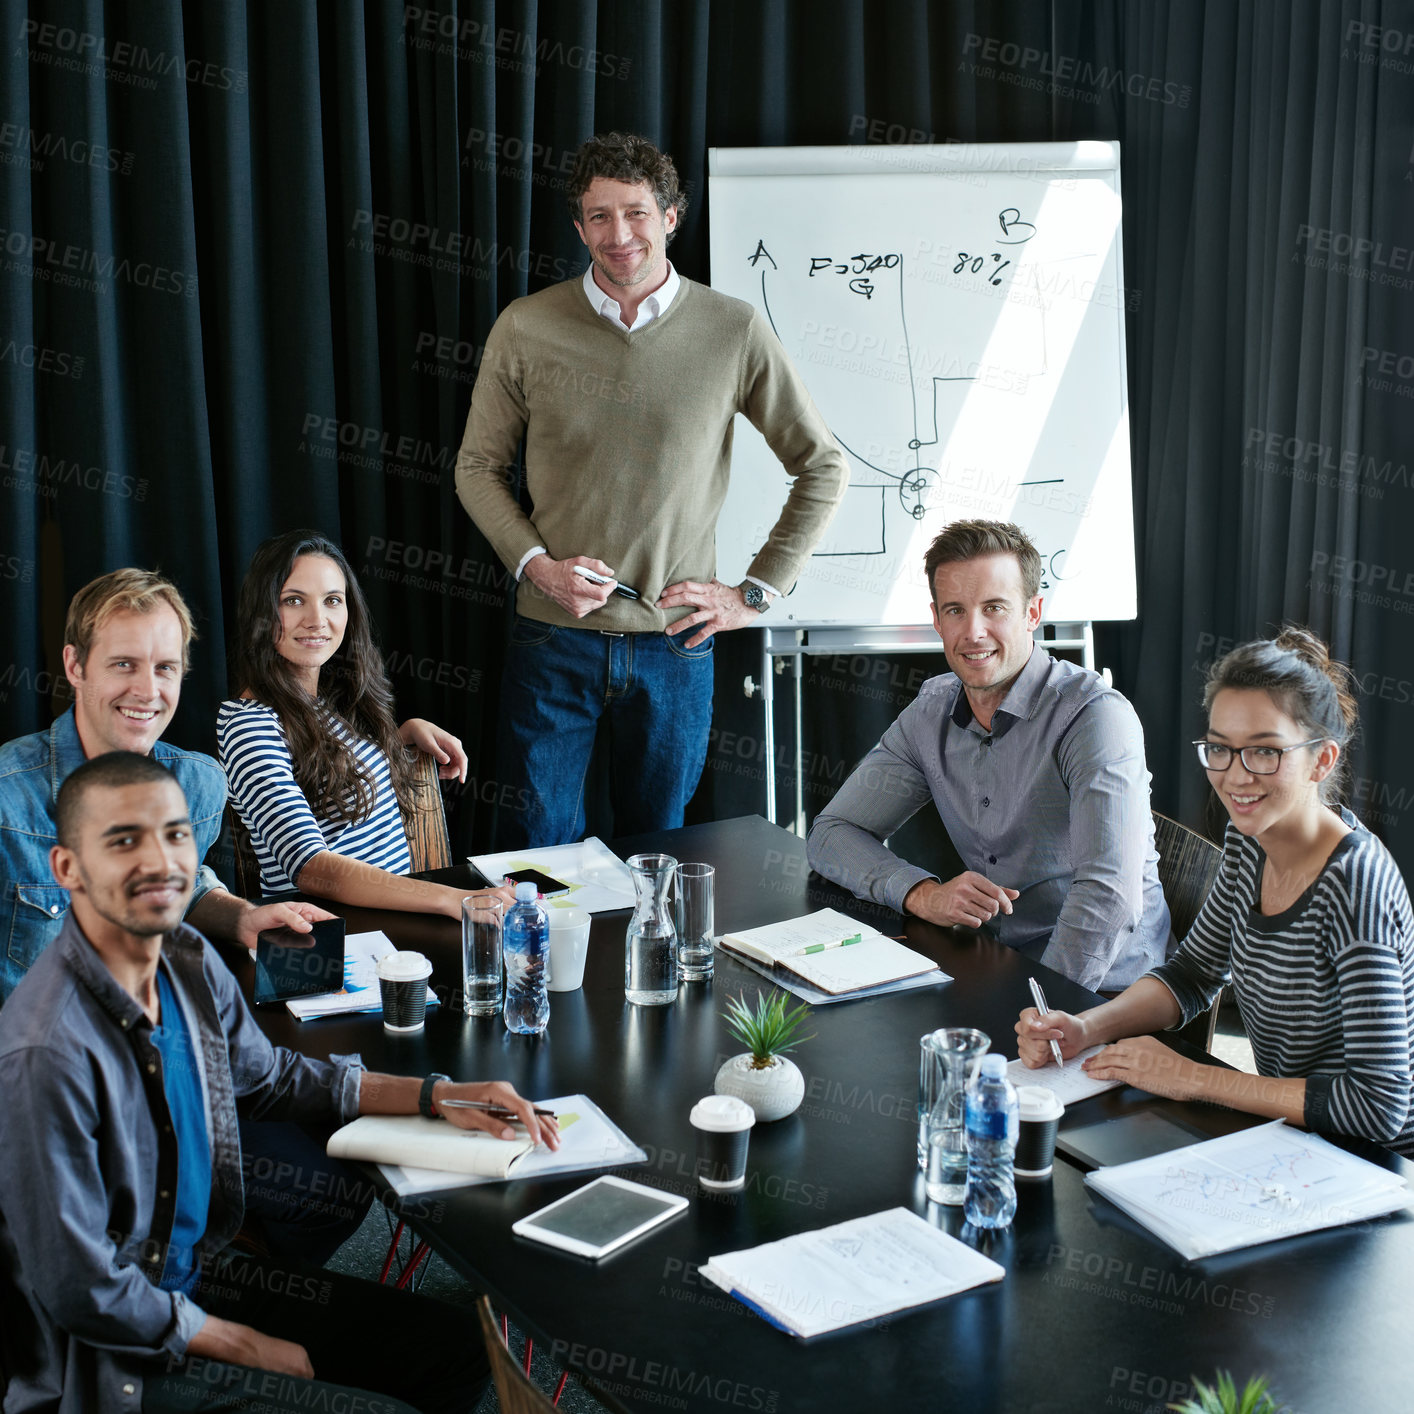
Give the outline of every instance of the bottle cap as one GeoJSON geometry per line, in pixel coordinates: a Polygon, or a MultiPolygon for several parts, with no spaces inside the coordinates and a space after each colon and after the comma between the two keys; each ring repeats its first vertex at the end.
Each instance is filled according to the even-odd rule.
{"type": "Polygon", "coordinates": [[[981,1064],[981,1075],[985,1078],[991,1080],[1005,1079],[1007,1063],[1006,1059],[998,1053],[989,1053],[983,1060],[981,1064]]]}
{"type": "Polygon", "coordinates": [[[515,890],[515,898],[518,903],[535,902],[538,896],[538,891],[535,884],[529,881],[522,881],[517,883],[515,890]]]}

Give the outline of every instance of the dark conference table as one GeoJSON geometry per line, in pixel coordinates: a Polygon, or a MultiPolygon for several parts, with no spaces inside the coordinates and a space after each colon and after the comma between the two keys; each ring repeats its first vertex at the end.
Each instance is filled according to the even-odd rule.
{"type": "MultiPolygon", "coordinates": [[[[908,941],[955,977],[950,985],[815,1008],[812,1039],[793,1054],[806,1079],[806,1099],[797,1115],[752,1129],[745,1190],[711,1197],[696,1188],[688,1112],[725,1058],[740,1051],[718,1016],[728,996],[766,984],[718,952],[714,982],[682,986],[674,1006],[639,1009],[623,1001],[623,912],[595,916],[583,990],[552,994],[550,1027],[541,1039],[509,1036],[500,1018],[471,1018],[444,1004],[417,1038],[387,1037],[376,1017],[296,1023],[282,1010],[262,1009],[260,1021],[272,1038],[318,1056],[359,1049],[369,1067],[410,1074],[444,1071],[459,1079],[506,1078],[532,1098],[585,1091],[648,1153],[648,1163],[617,1172],[692,1199],[687,1213],[597,1265],[512,1236],[510,1223],[589,1180],[590,1174],[476,1187],[411,1200],[417,1233],[611,1406],[629,1410],[859,1411],[893,1407],[1066,1414],[1099,1410],[1159,1412],[1220,1369],[1267,1375],[1293,1414],[1394,1407],[1414,1385],[1413,1224],[1405,1214],[1189,1264],[1082,1185],[1082,1173],[1058,1154],[1052,1181],[1022,1184],[1012,1230],[979,1241],[1009,1272],[1004,1281],[865,1327],[804,1344],[773,1328],[697,1274],[709,1257],[902,1204],[957,1236],[962,1212],[927,1203],[915,1156],[918,1037],[942,1025],[978,1026],[1008,1055],[1033,972],[1053,1006],[1076,1011],[1093,1002],[1091,994],[991,940],[908,920],[908,941]]],[[[809,876],[802,841],[756,816],[611,843],[620,856],[653,849],[716,865],[718,933],[836,906],[892,932],[896,920],[809,876]]],[[[374,928],[432,958],[437,990],[449,998],[460,984],[460,930],[447,919],[344,908],[351,932],[374,928]]],[[[1124,1088],[1071,1108],[1066,1124],[1154,1106],[1214,1135],[1255,1122],[1222,1108],[1167,1102],[1124,1088]]],[[[428,876],[467,885],[466,866],[428,876]]]]}

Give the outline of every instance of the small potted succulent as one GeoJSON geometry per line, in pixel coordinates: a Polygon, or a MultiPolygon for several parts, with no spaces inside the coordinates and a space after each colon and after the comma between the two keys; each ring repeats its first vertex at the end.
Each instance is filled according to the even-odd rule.
{"type": "Polygon", "coordinates": [[[1193,1381],[1195,1394],[1181,1404],[1172,1403],[1167,1407],[1179,1414],[1283,1414],[1284,1406],[1278,1406],[1269,1391],[1266,1378],[1252,1377],[1239,1395],[1230,1372],[1218,1371],[1214,1386],[1206,1386],[1194,1376],[1193,1381]]]}
{"type": "Polygon", "coordinates": [[[788,1008],[786,993],[775,990],[769,998],[758,990],[755,1007],[747,1005],[743,994],[730,1001],[722,1015],[732,1036],[748,1048],[746,1052],[728,1060],[718,1069],[714,1084],[715,1093],[738,1097],[750,1104],[759,1122],[779,1120],[796,1111],[804,1096],[804,1080],[798,1067],[784,1053],[812,1037],[796,1034],[811,1012],[804,1002],[788,1008]]]}

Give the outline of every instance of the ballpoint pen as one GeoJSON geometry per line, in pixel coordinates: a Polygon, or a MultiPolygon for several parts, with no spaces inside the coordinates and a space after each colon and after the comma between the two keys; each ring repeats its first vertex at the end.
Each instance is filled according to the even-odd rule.
{"type": "MultiPolygon", "coordinates": [[[[435,1102],[439,1108],[458,1108],[478,1110],[499,1118],[514,1120],[520,1118],[515,1112],[502,1105],[491,1102],[456,1099],[444,1099],[435,1102]]],[[[534,1107],[533,1112],[537,1117],[556,1117],[555,1112],[534,1107]]]]}
{"type": "MultiPolygon", "coordinates": [[[[1038,1010],[1042,1015],[1050,1010],[1041,987],[1033,976],[1028,979],[1032,996],[1038,1010]]],[[[1063,1069],[1064,1064],[1060,1047],[1053,1038],[1049,1043],[1057,1067],[1063,1069]]]]}

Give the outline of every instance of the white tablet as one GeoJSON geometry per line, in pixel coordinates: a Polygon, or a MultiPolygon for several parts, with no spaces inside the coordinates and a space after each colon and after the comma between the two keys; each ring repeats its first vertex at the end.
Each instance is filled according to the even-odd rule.
{"type": "Polygon", "coordinates": [[[559,1200],[512,1224],[514,1234],[596,1260],[685,1210],[688,1199],[607,1174],[559,1200]]]}

